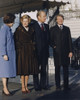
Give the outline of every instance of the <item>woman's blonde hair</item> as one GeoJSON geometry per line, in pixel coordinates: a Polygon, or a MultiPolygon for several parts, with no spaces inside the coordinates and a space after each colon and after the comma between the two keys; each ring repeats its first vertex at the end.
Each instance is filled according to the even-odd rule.
{"type": "Polygon", "coordinates": [[[31,17],[28,15],[23,15],[20,19],[21,24],[23,21],[23,19],[28,19],[29,23],[31,22],[31,17]]]}

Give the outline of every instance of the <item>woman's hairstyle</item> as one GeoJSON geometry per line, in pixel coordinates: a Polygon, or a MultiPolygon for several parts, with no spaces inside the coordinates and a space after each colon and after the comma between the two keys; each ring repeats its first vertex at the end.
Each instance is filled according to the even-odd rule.
{"type": "Polygon", "coordinates": [[[58,14],[56,17],[56,21],[57,19],[57,17],[62,17],[64,21],[64,16],[62,14],[58,14]]]}
{"type": "Polygon", "coordinates": [[[6,24],[14,23],[15,15],[10,13],[6,13],[8,14],[5,14],[3,18],[3,22],[6,24]]]}
{"type": "Polygon", "coordinates": [[[20,18],[21,24],[23,21],[23,19],[28,19],[29,23],[31,22],[31,17],[28,15],[24,15],[20,18]]]}

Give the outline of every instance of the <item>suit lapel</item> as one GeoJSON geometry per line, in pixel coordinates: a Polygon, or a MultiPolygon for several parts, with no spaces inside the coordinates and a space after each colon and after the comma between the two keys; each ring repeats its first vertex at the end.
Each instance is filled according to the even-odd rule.
{"type": "Polygon", "coordinates": [[[39,25],[37,21],[36,26],[36,30],[39,30],[37,31],[42,32],[41,29],[40,25],[39,25]]]}
{"type": "Polygon", "coordinates": [[[44,25],[45,31],[47,31],[47,27],[45,23],[44,25]]]}
{"type": "MultiPolygon", "coordinates": [[[[37,21],[36,26],[36,27],[41,33],[42,31],[40,26],[37,21]]],[[[44,28],[46,32],[47,29],[46,24],[44,24],[44,28]]]]}

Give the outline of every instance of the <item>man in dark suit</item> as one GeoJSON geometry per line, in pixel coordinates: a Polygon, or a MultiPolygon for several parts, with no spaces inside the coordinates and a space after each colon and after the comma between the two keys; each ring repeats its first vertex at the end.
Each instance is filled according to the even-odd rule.
{"type": "Polygon", "coordinates": [[[71,35],[69,27],[64,26],[63,23],[64,19],[63,15],[60,14],[56,16],[56,19],[57,25],[56,25],[53,27],[52,27],[50,31],[51,31],[51,43],[53,50],[54,59],[55,67],[55,75],[56,89],[59,90],[61,89],[60,82],[60,69],[62,65],[63,69],[63,74],[64,86],[64,90],[69,90],[68,74],[68,68],[70,59],[72,56],[72,42],[71,35]]]}
{"type": "Polygon", "coordinates": [[[48,64],[49,49],[49,34],[50,36],[49,32],[49,28],[48,24],[43,23],[46,21],[46,13],[44,11],[40,11],[37,13],[37,17],[38,21],[34,23],[36,24],[33,25],[34,29],[35,37],[36,49],[38,61],[40,72],[40,81],[39,79],[39,75],[38,74],[33,76],[34,82],[34,86],[36,91],[43,89],[47,89],[47,85],[46,80],[47,82],[46,68],[48,64]]]}

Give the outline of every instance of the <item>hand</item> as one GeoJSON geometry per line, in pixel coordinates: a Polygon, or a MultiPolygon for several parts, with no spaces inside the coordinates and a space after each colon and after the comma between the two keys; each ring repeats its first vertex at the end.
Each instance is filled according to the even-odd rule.
{"type": "Polygon", "coordinates": [[[4,60],[8,61],[8,57],[9,56],[5,55],[3,56],[4,60]]]}
{"type": "Polygon", "coordinates": [[[69,58],[72,58],[73,55],[71,51],[69,54],[69,58]]]}
{"type": "Polygon", "coordinates": [[[52,47],[55,49],[56,47],[57,46],[52,47]]]}

